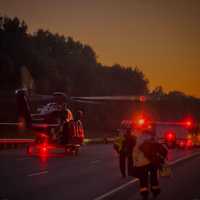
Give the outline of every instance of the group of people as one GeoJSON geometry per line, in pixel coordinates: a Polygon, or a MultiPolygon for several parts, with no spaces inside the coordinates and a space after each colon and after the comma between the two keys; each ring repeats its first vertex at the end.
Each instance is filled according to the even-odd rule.
{"type": "Polygon", "coordinates": [[[114,148],[118,153],[119,157],[119,161],[120,171],[123,178],[127,176],[127,175],[133,177],[138,178],[140,183],[140,193],[143,200],[147,200],[149,196],[150,190],[155,199],[160,193],[160,188],[158,178],[158,170],[161,169],[165,161],[167,154],[167,149],[163,145],[156,142],[155,137],[155,132],[153,129],[149,130],[137,130],[132,127],[127,128],[127,129],[119,131],[119,135],[116,139],[114,143],[114,148]],[[148,181],[150,175],[150,182],[148,181]]]}
{"type": "Polygon", "coordinates": [[[58,132],[59,134],[59,142],[62,144],[67,144],[72,143],[81,144],[83,143],[84,135],[84,130],[82,120],[83,116],[83,112],[80,110],[77,111],[75,117],[75,119],[70,109],[67,108],[65,111],[65,118],[62,120],[61,120],[58,132]]]}

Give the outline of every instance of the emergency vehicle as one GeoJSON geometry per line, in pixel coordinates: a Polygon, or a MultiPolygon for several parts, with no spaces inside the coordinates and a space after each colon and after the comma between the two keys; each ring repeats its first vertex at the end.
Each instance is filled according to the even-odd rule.
{"type": "Polygon", "coordinates": [[[158,139],[163,141],[169,146],[167,147],[176,148],[174,147],[183,148],[187,148],[199,147],[200,145],[200,135],[199,126],[196,121],[192,118],[190,118],[192,117],[188,118],[178,122],[164,122],[166,123],[161,122],[157,122],[156,125],[156,131],[158,139]]]}
{"type": "Polygon", "coordinates": [[[131,120],[124,120],[122,121],[120,126],[120,130],[124,130],[131,127],[135,130],[150,131],[155,133],[155,137],[160,143],[164,143],[165,144],[170,148],[175,148],[190,149],[194,147],[200,146],[200,129],[198,128],[193,128],[197,126],[196,125],[192,119],[185,119],[179,122],[163,122],[155,121],[155,122],[144,116],[140,116],[131,120]]]}
{"type": "Polygon", "coordinates": [[[155,127],[156,131],[156,136],[158,140],[162,143],[166,143],[169,148],[177,148],[175,147],[184,148],[191,148],[193,147],[193,143],[191,138],[190,137],[190,133],[188,129],[181,125],[177,124],[171,124],[159,123],[158,125],[157,123],[155,127]]]}

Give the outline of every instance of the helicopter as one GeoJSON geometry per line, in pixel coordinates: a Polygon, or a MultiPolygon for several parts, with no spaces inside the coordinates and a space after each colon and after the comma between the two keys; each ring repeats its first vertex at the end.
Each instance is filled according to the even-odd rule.
{"type": "MultiPolygon", "coordinates": [[[[75,102],[87,104],[92,104],[96,105],[101,104],[105,102],[118,101],[135,101],[144,102],[152,98],[149,96],[115,96],[75,97],[67,97],[66,93],[59,92],[55,92],[51,95],[35,95],[35,97],[51,101],[41,108],[37,108],[37,113],[32,113],[30,102],[30,97],[26,89],[19,89],[15,91],[17,105],[18,121],[13,123],[0,123],[0,125],[15,126],[20,130],[29,130],[33,131],[35,135],[35,139],[33,144],[29,144],[27,148],[27,152],[30,156],[35,151],[40,154],[44,154],[50,149],[62,148],[68,153],[72,153],[77,155],[82,144],[84,139],[84,129],[82,124],[83,112],[79,110],[78,112],[79,118],[78,120],[79,126],[74,126],[75,123],[70,123],[75,121],[73,115],[71,111],[67,106],[66,102],[75,102]],[[71,140],[69,144],[65,144],[58,142],[60,139],[60,134],[65,126],[66,123],[71,126],[67,128],[72,129],[70,132],[74,132],[71,136],[71,140]]],[[[77,113],[75,117],[77,119],[77,113]]]]}
{"type": "Polygon", "coordinates": [[[55,102],[48,104],[48,108],[45,112],[31,113],[30,99],[26,90],[24,89],[19,89],[15,91],[16,98],[17,108],[18,121],[13,123],[0,123],[0,125],[5,126],[16,126],[20,130],[30,130],[35,134],[35,139],[33,143],[29,144],[27,148],[27,153],[30,155],[35,154],[41,155],[45,154],[50,150],[55,149],[59,149],[63,148],[66,153],[72,153],[77,155],[81,145],[84,139],[84,130],[82,124],[82,119],[83,115],[81,111],[78,111],[76,117],[76,121],[74,120],[73,115],[69,108],[65,105],[66,97],[64,93],[54,93],[52,98],[55,102]],[[67,138],[66,132],[71,133],[67,138]],[[66,141],[70,139],[70,142],[66,141]]]}

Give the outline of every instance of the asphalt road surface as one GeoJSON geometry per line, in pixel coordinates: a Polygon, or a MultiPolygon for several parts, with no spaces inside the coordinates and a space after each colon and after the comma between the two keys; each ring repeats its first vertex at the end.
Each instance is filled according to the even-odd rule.
{"type": "MultiPolygon", "coordinates": [[[[85,200],[118,199],[123,200],[140,199],[137,190],[137,181],[131,178],[122,179],[119,173],[117,155],[113,150],[112,145],[92,145],[88,146],[83,146],[80,153],[77,157],[73,156],[66,156],[59,154],[41,158],[35,156],[31,157],[27,156],[24,150],[12,150],[0,152],[0,200],[38,200],[42,199],[57,200],[85,200]]],[[[172,199],[177,200],[181,199],[195,200],[200,199],[200,158],[196,152],[199,150],[173,150],[169,152],[169,161],[174,164],[173,167],[173,177],[171,178],[161,180],[163,190],[160,199],[164,199],[168,200],[172,199]],[[179,160],[191,156],[195,154],[195,157],[183,161],[179,160]]]]}

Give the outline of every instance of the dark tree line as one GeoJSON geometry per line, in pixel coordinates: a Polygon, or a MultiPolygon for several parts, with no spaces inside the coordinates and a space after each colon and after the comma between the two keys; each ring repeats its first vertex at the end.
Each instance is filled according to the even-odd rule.
{"type": "Polygon", "coordinates": [[[116,65],[109,67],[101,64],[97,62],[96,54],[90,46],[74,40],[72,37],[66,37],[40,29],[35,34],[29,34],[27,31],[27,26],[25,22],[18,19],[19,18],[0,17],[0,89],[8,90],[17,88],[21,86],[21,70],[24,66],[30,73],[34,83],[36,92],[40,92],[49,93],[53,91],[61,91],[68,92],[72,95],[125,95],[144,94],[148,92],[148,81],[139,69],[125,68],[120,65],[116,65]]]}
{"type": "MultiPolygon", "coordinates": [[[[156,119],[165,120],[177,120],[189,114],[193,115],[200,120],[200,100],[177,91],[173,91],[167,94],[163,91],[162,87],[157,87],[150,93],[148,87],[148,81],[145,77],[142,71],[137,68],[125,67],[118,64],[112,66],[108,66],[98,63],[96,53],[90,46],[74,40],[72,37],[65,37],[61,35],[52,33],[41,29],[33,34],[28,33],[28,27],[24,21],[20,21],[18,18],[0,17],[0,91],[13,91],[17,88],[21,87],[24,81],[27,87],[32,87],[38,93],[44,93],[48,94],[57,91],[67,92],[71,95],[78,96],[113,95],[131,95],[150,94],[161,99],[157,101],[148,102],[146,107],[156,114],[156,119]],[[30,85],[29,80],[21,80],[25,77],[32,80],[30,85]],[[22,77],[22,70],[26,74],[22,77]]],[[[93,127],[94,129],[103,124],[105,129],[113,128],[118,125],[120,120],[124,118],[130,118],[133,112],[139,109],[144,109],[140,106],[136,106],[133,102],[125,102],[123,103],[112,103],[99,106],[87,106],[88,114],[88,127],[93,127]],[[96,114],[98,109],[98,115],[96,114]]],[[[6,118],[3,111],[3,119],[6,118]]]]}
{"type": "Polygon", "coordinates": [[[192,117],[197,120],[200,121],[200,100],[197,98],[190,96],[187,95],[182,92],[178,91],[170,91],[169,93],[165,93],[162,88],[163,87],[157,87],[152,93],[153,96],[157,97],[161,100],[150,103],[155,108],[159,118],[162,120],[168,120],[166,121],[175,120],[180,120],[184,118],[185,117],[192,117]]]}

